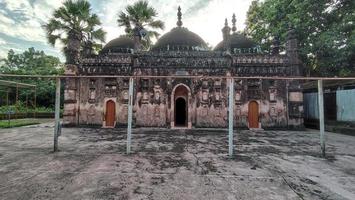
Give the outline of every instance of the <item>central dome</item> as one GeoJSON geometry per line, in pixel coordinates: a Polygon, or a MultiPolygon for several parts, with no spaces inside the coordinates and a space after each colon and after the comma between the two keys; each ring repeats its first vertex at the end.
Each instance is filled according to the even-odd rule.
{"type": "Polygon", "coordinates": [[[202,38],[196,34],[190,31],[186,28],[182,26],[181,15],[182,17],[180,5],[178,8],[178,12],[177,16],[178,16],[177,27],[174,28],[169,32],[160,37],[156,43],[152,48],[153,51],[203,51],[207,51],[208,49],[206,44],[202,38]]]}
{"type": "Polygon", "coordinates": [[[201,37],[194,33],[183,27],[175,27],[169,32],[163,35],[152,48],[153,51],[157,51],[182,50],[201,51],[205,51],[207,50],[207,46],[203,39],[201,37]]]}

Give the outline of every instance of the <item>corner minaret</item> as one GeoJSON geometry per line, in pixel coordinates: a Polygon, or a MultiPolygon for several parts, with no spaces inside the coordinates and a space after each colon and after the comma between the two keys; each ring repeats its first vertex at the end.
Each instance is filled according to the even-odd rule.
{"type": "MultiPolygon", "coordinates": [[[[79,115],[77,111],[79,106],[78,91],[78,79],[74,78],[66,78],[64,84],[64,94],[65,98],[64,102],[63,123],[65,125],[77,125],[78,123],[77,119],[79,115]]],[[[69,31],[68,36],[68,47],[65,51],[66,59],[64,75],[67,76],[73,76],[73,77],[77,76],[79,72],[78,67],[81,61],[79,48],[81,44],[80,40],[82,39],[81,35],[73,31],[69,31]]]]}
{"type": "Polygon", "coordinates": [[[302,67],[302,63],[300,59],[299,60],[298,47],[298,41],[295,29],[291,27],[289,27],[289,29],[287,33],[286,50],[286,54],[288,57],[291,69],[291,73],[294,75],[298,76],[302,75],[302,71],[303,71],[302,67]]]}
{"type": "Polygon", "coordinates": [[[180,5],[178,8],[177,18],[178,17],[177,25],[178,27],[182,27],[182,23],[183,25],[181,18],[182,20],[182,15],[180,5]]]}
{"type": "MultiPolygon", "coordinates": [[[[292,124],[299,124],[298,126],[302,128],[303,124],[303,104],[302,85],[299,80],[290,80],[288,83],[288,110],[288,126],[290,127],[295,126],[292,124]],[[297,96],[300,98],[289,98],[293,96],[297,96]]],[[[288,67],[287,71],[290,76],[302,76],[303,72],[302,62],[299,58],[298,51],[298,44],[297,33],[293,27],[289,26],[289,29],[287,33],[286,50],[286,55],[288,58],[288,67]]]]}
{"type": "Polygon", "coordinates": [[[298,56],[298,41],[295,30],[291,27],[289,27],[289,29],[287,33],[286,50],[287,55],[291,56],[289,57],[297,58],[298,56]]]}
{"type": "Polygon", "coordinates": [[[232,19],[232,32],[235,33],[237,29],[236,26],[236,16],[237,15],[233,14],[232,19]]]}
{"type": "Polygon", "coordinates": [[[223,39],[224,41],[228,40],[228,39],[230,35],[231,28],[228,26],[228,21],[226,17],[224,27],[222,29],[223,39]]]}
{"type": "Polygon", "coordinates": [[[272,42],[271,49],[271,54],[274,55],[278,55],[280,51],[280,42],[278,37],[274,37],[272,42]]]}

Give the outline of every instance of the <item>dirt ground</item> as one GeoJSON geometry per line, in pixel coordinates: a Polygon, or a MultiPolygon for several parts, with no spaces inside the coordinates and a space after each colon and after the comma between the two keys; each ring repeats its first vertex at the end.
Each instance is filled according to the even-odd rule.
{"type": "Polygon", "coordinates": [[[327,133],[327,158],[320,157],[319,136],[316,131],[297,132],[293,131],[235,131],[235,157],[231,159],[227,156],[227,130],[200,129],[196,130],[140,129],[135,129],[132,139],[132,155],[125,155],[126,129],[108,129],[64,128],[59,141],[60,152],[52,153],[53,137],[53,124],[42,124],[27,127],[8,129],[0,129],[0,199],[143,199],[185,199],[189,200],[200,199],[221,199],[225,200],[244,199],[355,199],[355,137],[331,133],[327,133]]]}

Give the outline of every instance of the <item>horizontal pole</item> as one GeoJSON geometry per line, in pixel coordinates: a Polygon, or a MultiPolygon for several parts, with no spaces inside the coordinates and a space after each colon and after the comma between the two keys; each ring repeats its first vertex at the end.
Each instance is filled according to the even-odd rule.
{"type": "Polygon", "coordinates": [[[17,87],[36,87],[36,85],[21,83],[13,81],[10,81],[0,80],[0,86],[4,86],[17,87]],[[14,85],[9,85],[11,84],[16,84],[14,85]]]}
{"type": "Polygon", "coordinates": [[[262,76],[245,76],[241,77],[235,76],[206,76],[180,75],[163,76],[141,75],[134,76],[126,75],[128,76],[116,75],[95,75],[73,76],[60,76],[38,75],[24,75],[4,74],[0,74],[0,77],[4,77],[35,78],[46,78],[50,79],[63,78],[172,78],[176,79],[191,78],[220,78],[227,79],[231,78],[239,80],[248,79],[255,79],[276,80],[355,80],[355,77],[288,77],[270,76],[266,77],[262,76]]]}

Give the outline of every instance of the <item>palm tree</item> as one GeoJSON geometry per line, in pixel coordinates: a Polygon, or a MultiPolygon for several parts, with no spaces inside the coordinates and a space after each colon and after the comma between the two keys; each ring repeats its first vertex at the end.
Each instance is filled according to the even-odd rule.
{"type": "Polygon", "coordinates": [[[53,18],[50,19],[48,23],[43,26],[46,31],[47,40],[51,45],[55,46],[56,42],[60,41],[64,46],[63,50],[68,64],[78,64],[80,57],[80,52],[84,52],[83,49],[89,46],[93,48],[99,44],[95,42],[104,42],[106,33],[102,29],[97,27],[97,26],[101,25],[99,18],[96,14],[91,14],[91,7],[90,3],[85,0],[66,0],[61,7],[54,11],[53,18]]]}
{"type": "Polygon", "coordinates": [[[126,6],[125,11],[119,12],[117,21],[119,27],[125,27],[125,31],[128,36],[134,38],[134,28],[145,28],[146,36],[142,40],[143,45],[147,50],[151,46],[152,42],[151,41],[152,38],[158,38],[160,34],[154,29],[164,30],[165,26],[163,21],[154,19],[158,15],[156,11],[153,7],[149,6],[147,1],[141,0],[131,5],[126,6]]]}

